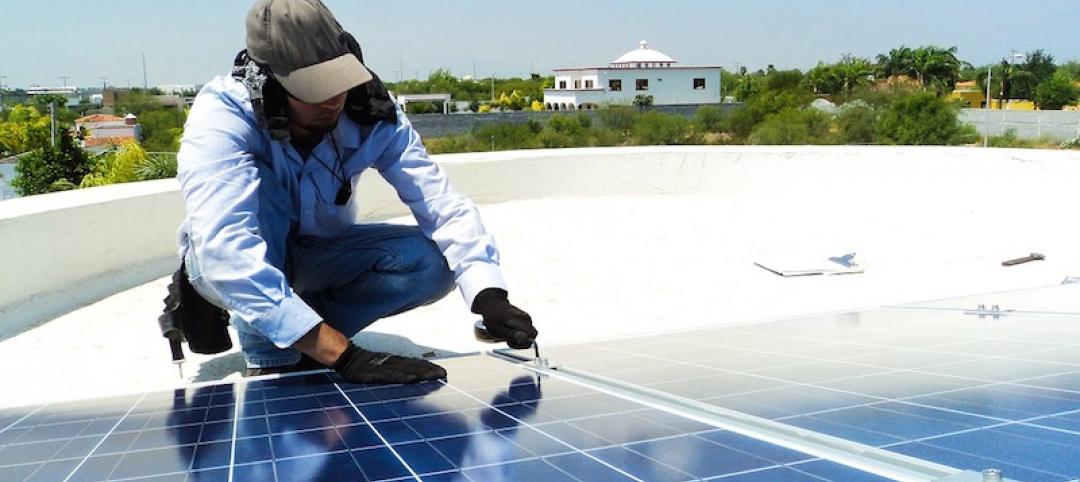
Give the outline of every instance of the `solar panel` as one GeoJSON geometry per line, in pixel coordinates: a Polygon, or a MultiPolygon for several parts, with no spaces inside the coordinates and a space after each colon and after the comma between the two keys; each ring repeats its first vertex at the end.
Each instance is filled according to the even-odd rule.
{"type": "Polygon", "coordinates": [[[1080,303],[1076,303],[1080,296],[1080,284],[1073,283],[1046,287],[975,295],[910,303],[898,306],[904,308],[958,310],[977,310],[979,306],[992,310],[996,305],[1000,310],[1025,314],[1053,314],[1080,315],[1080,303]]]}
{"type": "Polygon", "coordinates": [[[732,480],[885,480],[861,471],[822,460],[557,379],[541,378],[515,365],[483,355],[444,360],[450,381],[399,386],[364,386],[347,384],[326,373],[251,380],[96,400],[52,404],[0,411],[0,480],[98,481],[127,480],[224,481],[235,480],[397,480],[514,481],[685,480],[727,476],[732,480]]]}
{"type": "Polygon", "coordinates": [[[979,471],[992,467],[1017,480],[1074,480],[1080,475],[1080,317],[1011,315],[997,319],[949,311],[890,310],[886,309],[717,328],[558,347],[545,347],[545,356],[564,366],[734,411],[959,468],[979,471]]]}

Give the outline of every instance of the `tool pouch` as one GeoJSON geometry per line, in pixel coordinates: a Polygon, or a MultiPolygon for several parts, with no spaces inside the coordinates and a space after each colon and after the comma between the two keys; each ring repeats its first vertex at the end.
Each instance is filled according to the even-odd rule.
{"type": "Polygon", "coordinates": [[[201,296],[189,282],[184,265],[172,275],[172,281],[168,287],[168,294],[164,300],[165,307],[158,321],[163,337],[169,339],[174,361],[184,359],[179,343],[186,341],[191,352],[203,354],[214,354],[223,352],[232,348],[232,342],[227,330],[229,315],[227,311],[214,305],[201,296]]]}

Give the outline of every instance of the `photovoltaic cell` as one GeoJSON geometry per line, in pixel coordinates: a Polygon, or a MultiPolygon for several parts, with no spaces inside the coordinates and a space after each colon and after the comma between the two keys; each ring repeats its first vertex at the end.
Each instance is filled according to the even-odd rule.
{"type": "Polygon", "coordinates": [[[471,481],[516,480],[693,480],[737,475],[736,480],[766,480],[752,477],[818,480],[879,480],[874,476],[761,442],[559,380],[540,378],[504,361],[478,356],[441,361],[450,373],[449,381],[399,386],[364,386],[347,384],[326,373],[191,388],[103,400],[65,403],[5,412],[4,417],[16,417],[0,433],[7,441],[0,451],[0,480],[146,480],[219,481],[236,480],[413,480],[413,473],[425,480],[471,481]]]}
{"type": "Polygon", "coordinates": [[[1003,469],[1010,479],[1070,481],[1080,475],[1080,376],[1080,317],[1011,315],[997,319],[967,315],[959,311],[927,311],[896,309],[813,317],[557,347],[545,347],[545,356],[554,363],[743,413],[960,468],[979,471],[991,467],[1003,469]]]}

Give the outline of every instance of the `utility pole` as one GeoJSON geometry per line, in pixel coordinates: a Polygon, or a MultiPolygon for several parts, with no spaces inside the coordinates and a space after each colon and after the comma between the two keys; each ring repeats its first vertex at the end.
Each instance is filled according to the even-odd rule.
{"type": "Polygon", "coordinates": [[[102,92],[104,93],[105,90],[107,90],[107,77],[100,77],[100,78],[102,81],[102,92]]]}
{"type": "MultiPolygon", "coordinates": [[[[988,74],[986,84],[986,109],[989,110],[992,102],[991,93],[992,67],[992,63],[988,68],[988,74]]],[[[984,133],[984,147],[988,147],[988,133],[984,133]]]]}
{"type": "Polygon", "coordinates": [[[144,81],[144,89],[148,90],[148,79],[147,70],[146,57],[144,52],[142,55],[142,62],[144,81]]]}
{"type": "Polygon", "coordinates": [[[6,79],[6,76],[0,76],[0,112],[3,112],[4,108],[3,101],[3,84],[6,79]]]}
{"type": "Polygon", "coordinates": [[[66,88],[66,82],[69,77],[67,76],[59,76],[59,78],[62,82],[62,87],[66,88]]]}
{"type": "Polygon", "coordinates": [[[55,149],[56,141],[56,120],[54,102],[49,102],[49,108],[50,116],[51,146],[55,149]]]}
{"type": "Polygon", "coordinates": [[[494,87],[495,73],[492,73],[491,78],[491,99],[492,104],[494,104],[496,99],[495,98],[495,89],[494,87]]]}

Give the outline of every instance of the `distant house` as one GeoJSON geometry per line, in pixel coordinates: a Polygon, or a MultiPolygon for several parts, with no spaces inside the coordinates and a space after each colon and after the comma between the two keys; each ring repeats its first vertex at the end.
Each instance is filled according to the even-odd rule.
{"type": "Polygon", "coordinates": [[[648,46],[647,42],[641,41],[638,48],[630,51],[611,62],[606,66],[563,68],[555,69],[555,87],[544,91],[544,102],[546,110],[563,110],[592,109],[606,103],[621,104],[631,104],[638,95],[652,96],[654,105],[697,105],[721,103],[721,66],[690,66],[678,65],[678,61],[648,46]]]}
{"type": "Polygon", "coordinates": [[[128,141],[139,141],[140,131],[136,116],[132,114],[122,117],[104,114],[96,114],[76,119],[75,124],[76,130],[84,130],[86,134],[83,144],[83,148],[92,149],[97,148],[102,149],[123,144],[128,141]]]}

